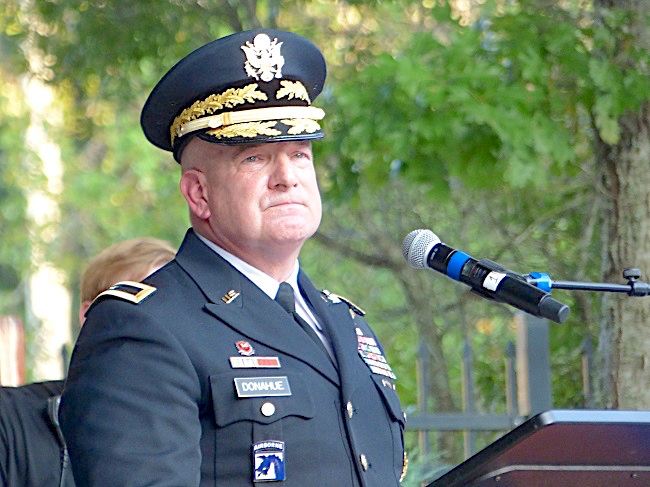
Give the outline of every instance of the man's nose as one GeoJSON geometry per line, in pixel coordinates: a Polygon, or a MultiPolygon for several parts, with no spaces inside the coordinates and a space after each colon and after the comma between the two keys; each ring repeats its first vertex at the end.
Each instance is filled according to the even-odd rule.
{"type": "Polygon", "coordinates": [[[283,186],[288,188],[294,186],[297,182],[296,168],[289,156],[285,154],[280,154],[276,156],[274,161],[273,172],[270,179],[270,183],[272,187],[283,186]]]}

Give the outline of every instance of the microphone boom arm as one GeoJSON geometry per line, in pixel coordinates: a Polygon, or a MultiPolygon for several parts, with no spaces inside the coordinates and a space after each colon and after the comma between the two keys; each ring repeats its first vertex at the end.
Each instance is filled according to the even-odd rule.
{"type": "Polygon", "coordinates": [[[526,278],[529,283],[549,293],[553,289],[595,291],[625,293],[630,296],[639,297],[650,295],[650,284],[636,280],[641,276],[639,269],[635,268],[631,268],[623,270],[623,277],[628,280],[627,284],[585,282],[565,281],[553,281],[548,274],[538,272],[534,272],[527,275],[526,278]]]}

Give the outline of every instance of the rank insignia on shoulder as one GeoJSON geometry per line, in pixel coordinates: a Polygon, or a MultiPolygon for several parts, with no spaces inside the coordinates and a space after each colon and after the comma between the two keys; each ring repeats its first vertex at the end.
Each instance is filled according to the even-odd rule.
{"type": "Polygon", "coordinates": [[[342,302],[346,303],[350,309],[360,316],[364,316],[366,313],[365,311],[346,298],[336,294],[332,293],[327,290],[323,290],[322,293],[325,297],[325,298],[333,303],[337,303],[342,302]]]}
{"type": "Polygon", "coordinates": [[[128,281],[122,281],[115,284],[105,291],[99,294],[95,300],[95,301],[105,297],[112,296],[136,304],[138,304],[155,292],[157,288],[140,282],[128,281]]]}

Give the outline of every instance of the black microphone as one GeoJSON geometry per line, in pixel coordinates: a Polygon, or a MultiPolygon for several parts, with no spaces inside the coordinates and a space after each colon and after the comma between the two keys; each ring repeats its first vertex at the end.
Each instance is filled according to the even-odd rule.
{"type": "Polygon", "coordinates": [[[556,300],[548,293],[528,283],[525,277],[508,270],[487,259],[477,260],[462,252],[445,245],[431,230],[419,229],[411,232],[405,237],[402,247],[402,255],[412,267],[420,269],[428,268],[438,271],[455,280],[469,285],[474,292],[486,298],[505,303],[538,317],[546,318],[559,323],[565,322],[570,310],[568,306],[556,300]]]}

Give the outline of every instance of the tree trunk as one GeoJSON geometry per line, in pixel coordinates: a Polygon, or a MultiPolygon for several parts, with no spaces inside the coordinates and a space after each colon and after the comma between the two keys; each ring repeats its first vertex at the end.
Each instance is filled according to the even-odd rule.
{"type": "MultiPolygon", "coordinates": [[[[605,215],[604,257],[605,261],[604,276],[606,282],[621,282],[624,268],[636,267],[647,272],[650,268],[650,168],[650,104],[646,102],[639,113],[625,115],[621,121],[621,141],[615,145],[599,144],[598,158],[604,169],[604,183],[609,201],[608,210],[605,215]]],[[[618,295],[606,295],[603,302],[603,322],[601,330],[601,349],[603,360],[603,400],[606,407],[635,409],[650,408],[650,390],[640,385],[650,383],[650,300],[618,295]]]]}
{"type": "MultiPolygon", "coordinates": [[[[650,101],[646,100],[637,111],[625,113],[619,120],[620,138],[616,144],[608,144],[598,138],[596,156],[602,174],[607,203],[603,225],[603,275],[606,282],[621,282],[623,269],[638,268],[642,271],[641,281],[646,281],[650,276],[650,161],[650,101]]],[[[650,301],[646,298],[609,294],[604,296],[603,301],[599,354],[602,365],[600,379],[602,405],[607,408],[624,409],[650,409],[650,390],[646,386],[650,381],[650,301]]],[[[650,30],[645,20],[647,13],[642,6],[643,0],[595,0],[596,11],[602,20],[612,9],[623,9],[630,13],[631,24],[625,25],[639,48],[648,53],[650,30]]],[[[619,45],[616,50],[616,62],[621,71],[635,65],[634,59],[627,56],[625,46],[619,45]]],[[[638,61],[636,69],[644,69],[638,61]]]]}

